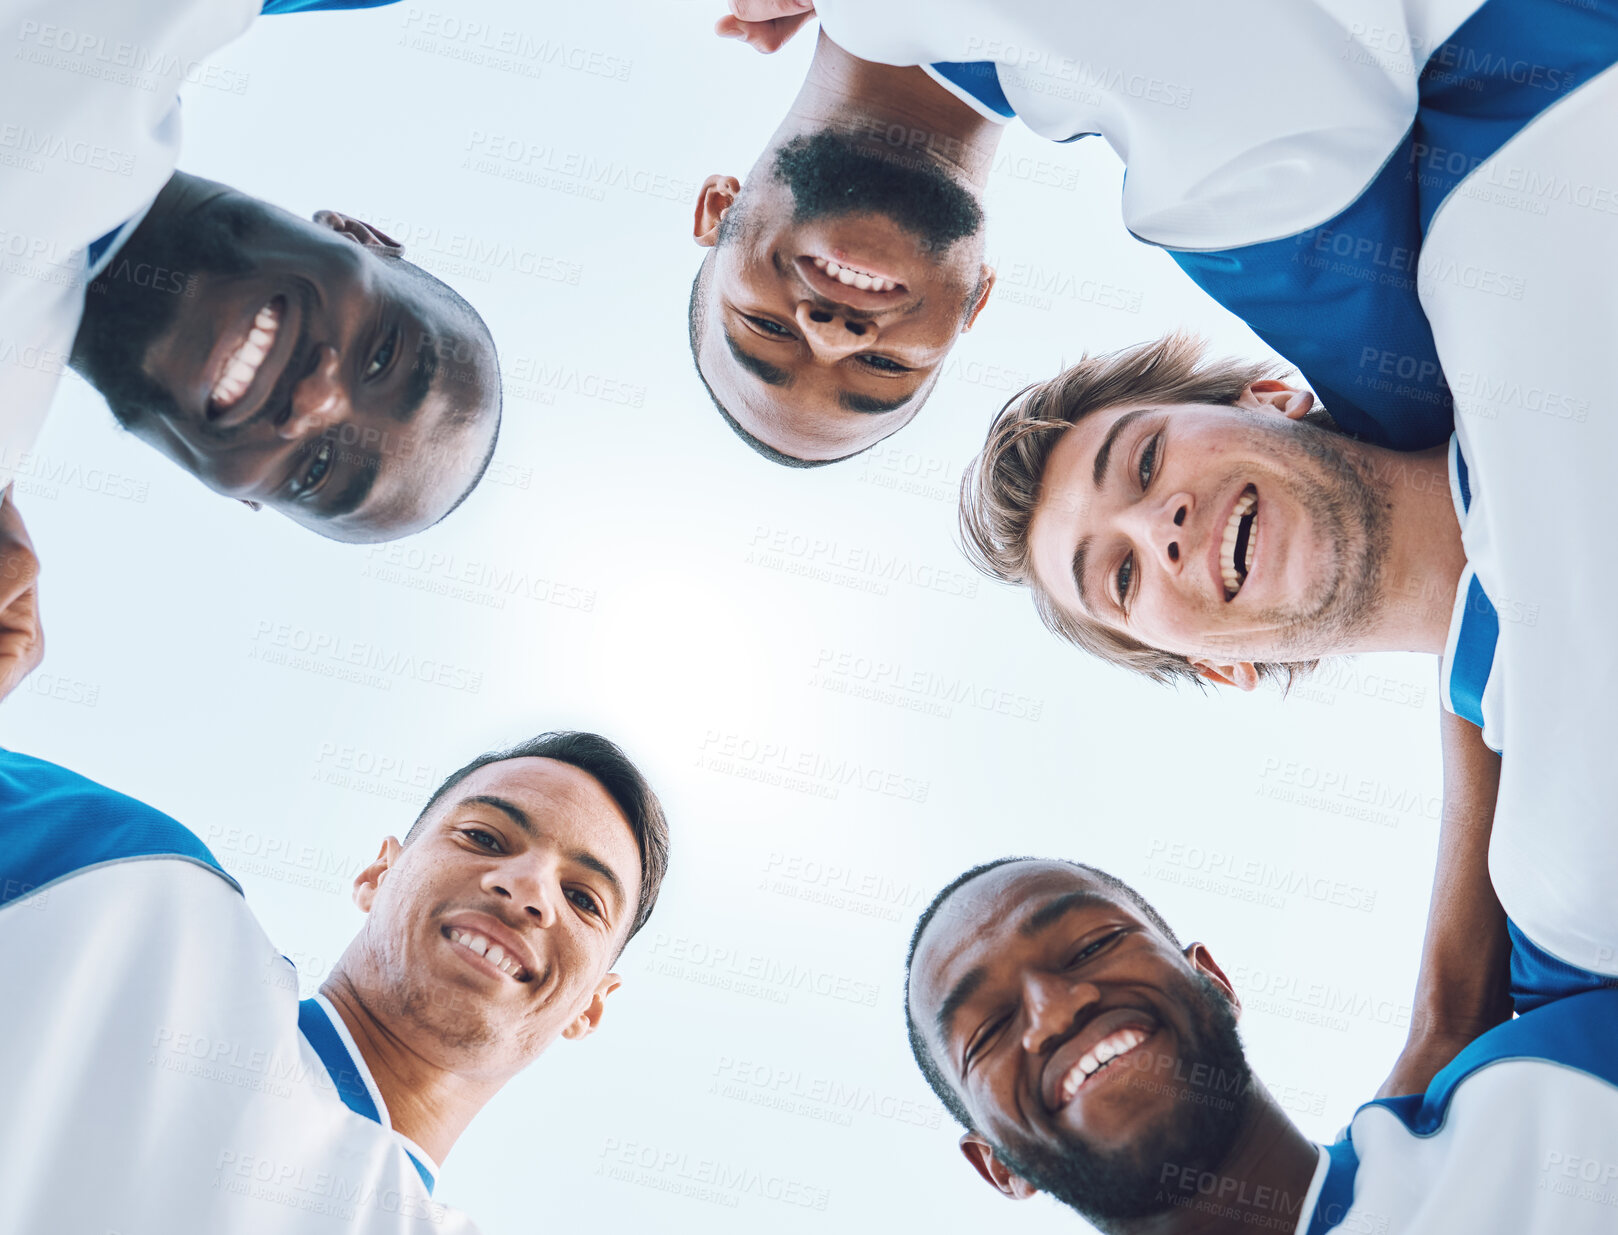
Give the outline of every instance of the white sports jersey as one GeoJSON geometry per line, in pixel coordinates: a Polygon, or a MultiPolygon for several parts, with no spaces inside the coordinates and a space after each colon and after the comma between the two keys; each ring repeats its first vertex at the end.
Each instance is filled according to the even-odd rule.
{"type": "Polygon", "coordinates": [[[0,73],[0,394],[0,489],[11,481],[39,431],[75,338],[92,266],[106,254],[115,233],[145,211],[174,170],[180,142],[179,85],[202,68],[202,59],[243,32],[259,12],[256,0],[0,0],[0,35],[7,47],[4,73],[0,73]]]}
{"type": "Polygon", "coordinates": [[[1559,0],[1134,0],[821,0],[817,6],[826,34],[855,56],[889,64],[926,66],[935,80],[987,116],[1022,119],[1034,132],[1059,142],[1099,134],[1127,165],[1122,204],[1124,223],[1142,240],[1165,247],[1193,280],[1298,367],[1343,427],[1361,436],[1402,450],[1438,445],[1452,430],[1450,399],[1418,298],[1414,273],[1428,219],[1459,182],[1523,126],[1618,59],[1618,29],[1607,3],[1572,4],[1559,0]]]}
{"type": "Polygon", "coordinates": [[[1556,958],[1600,974],[1618,975],[1618,900],[1611,888],[1618,865],[1618,778],[1613,774],[1611,700],[1618,683],[1618,571],[1614,571],[1611,466],[1618,453],[1618,406],[1612,360],[1618,329],[1618,70],[1609,70],[1545,113],[1480,166],[1435,217],[1419,267],[1421,294],[1457,399],[1453,478],[1468,564],[1456,602],[1443,668],[1446,706],[1484,726],[1484,739],[1504,756],[1490,852],[1490,876],[1512,922],[1556,958]]]}
{"type": "Polygon", "coordinates": [[[296,972],[265,936],[238,888],[193,834],[159,812],[48,763],[0,751],[0,982],[12,1009],[0,1022],[0,1187],[7,1231],[79,1235],[256,1235],[351,1232],[422,1235],[475,1231],[469,1219],[431,1199],[436,1167],[422,1150],[390,1127],[385,1104],[341,1019],[323,998],[298,1001],[296,972]]]}
{"type": "Polygon", "coordinates": [[[1618,1226],[1618,1053],[1613,1026],[1618,1025],[1618,990],[1608,988],[1559,999],[1484,1034],[1435,1077],[1426,1094],[1376,1101],[1358,1110],[1344,1139],[1325,1151],[1297,1229],[1299,1235],[1610,1235],[1618,1226]]]}
{"type": "Polygon", "coordinates": [[[218,89],[244,89],[248,81],[220,75],[204,60],[244,32],[259,14],[313,9],[367,7],[392,0],[0,0],[0,40],[7,48],[0,80],[0,483],[0,491],[17,475],[42,426],[59,378],[65,372],[89,282],[101,272],[174,172],[182,135],[178,90],[182,81],[204,81],[218,89]]]}

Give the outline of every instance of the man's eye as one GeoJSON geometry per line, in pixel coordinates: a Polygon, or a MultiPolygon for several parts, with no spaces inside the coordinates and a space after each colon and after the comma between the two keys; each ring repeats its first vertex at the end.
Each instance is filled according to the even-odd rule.
{"type": "Polygon", "coordinates": [[[991,1045],[1009,1018],[1001,1017],[989,1023],[967,1047],[963,1060],[963,1067],[968,1070],[976,1063],[991,1045]]]}
{"type": "Polygon", "coordinates": [[[364,376],[366,380],[374,379],[387,369],[397,351],[400,332],[395,328],[381,346],[373,357],[366,369],[364,376]]]}
{"type": "Polygon", "coordinates": [[[598,918],[602,916],[602,912],[596,900],[589,893],[576,889],[572,889],[567,892],[568,897],[579,909],[598,918]]]}
{"type": "Polygon", "coordinates": [[[765,334],[780,338],[794,338],[795,336],[792,331],[769,319],[747,315],[744,319],[761,332],[765,334]]]}
{"type": "Polygon", "coordinates": [[[1139,466],[1139,477],[1142,489],[1147,488],[1154,473],[1160,438],[1160,435],[1154,435],[1147,443],[1142,453],[1139,466]]]}
{"type": "Polygon", "coordinates": [[[498,850],[499,846],[498,838],[489,831],[476,827],[463,829],[461,833],[474,843],[483,848],[493,850],[498,850]]]}
{"type": "Polygon", "coordinates": [[[1116,577],[1116,583],[1118,603],[1126,609],[1130,596],[1130,588],[1133,581],[1134,569],[1133,554],[1127,556],[1120,565],[1116,577]]]}
{"type": "Polygon", "coordinates": [[[1094,955],[1121,935],[1123,931],[1119,930],[1110,932],[1081,949],[1069,960],[1068,964],[1070,968],[1080,963],[1094,955]]]}
{"type": "Polygon", "coordinates": [[[887,357],[878,355],[861,355],[860,359],[862,363],[868,367],[884,373],[908,373],[912,371],[909,367],[887,357]]]}
{"type": "Polygon", "coordinates": [[[295,498],[303,496],[312,491],[329,472],[334,451],[334,443],[328,438],[323,438],[313,452],[309,464],[300,477],[296,478],[289,486],[290,496],[295,498]]]}

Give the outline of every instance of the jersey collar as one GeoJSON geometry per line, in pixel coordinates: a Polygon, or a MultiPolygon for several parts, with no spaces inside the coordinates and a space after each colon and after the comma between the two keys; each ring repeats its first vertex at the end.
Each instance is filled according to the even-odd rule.
{"type": "Polygon", "coordinates": [[[349,1109],[389,1130],[398,1137],[430,1196],[435,1186],[437,1168],[428,1155],[392,1127],[385,1104],[372,1076],[340,1015],[325,996],[317,994],[299,1004],[299,1028],[325,1067],[339,1097],[349,1109]]]}
{"type": "MultiPolygon", "coordinates": [[[[1443,703],[1447,710],[1484,728],[1483,700],[1493,666],[1499,635],[1499,619],[1495,607],[1469,564],[1462,570],[1440,670],[1443,703]]],[[[1456,515],[1464,534],[1473,499],[1472,479],[1457,436],[1452,435],[1449,450],[1449,479],[1456,515]]]]}

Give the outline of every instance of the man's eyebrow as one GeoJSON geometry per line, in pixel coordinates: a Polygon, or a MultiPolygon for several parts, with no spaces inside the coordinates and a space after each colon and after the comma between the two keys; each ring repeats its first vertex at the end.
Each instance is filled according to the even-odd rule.
{"type": "Polygon", "coordinates": [[[625,895],[623,884],[617,874],[603,861],[588,851],[580,849],[572,851],[567,855],[569,859],[595,872],[607,882],[618,905],[622,905],[625,895]]]}
{"type": "Polygon", "coordinates": [[[1081,537],[1076,546],[1072,561],[1073,576],[1079,595],[1081,606],[1093,615],[1097,611],[1090,598],[1088,587],[1087,561],[1092,542],[1091,537],[1081,537]]]}
{"type": "Polygon", "coordinates": [[[951,1025],[960,1008],[972,997],[988,976],[987,966],[979,965],[968,971],[946,996],[940,1005],[935,1017],[935,1030],[940,1041],[948,1043],[951,1025]]]}
{"type": "Polygon", "coordinates": [[[886,400],[863,395],[845,390],[838,395],[838,405],[848,411],[871,414],[883,414],[899,410],[910,402],[915,392],[908,393],[896,399],[886,400]]]}
{"type": "Polygon", "coordinates": [[[1135,421],[1156,408],[1138,408],[1119,417],[1109,429],[1095,457],[1093,469],[1093,480],[1095,488],[1099,490],[1103,482],[1114,444],[1122,432],[1135,421]]]}
{"type": "Polygon", "coordinates": [[[409,423],[415,416],[430,390],[439,367],[438,342],[429,335],[423,334],[417,345],[415,361],[407,377],[403,400],[390,410],[393,418],[402,423],[409,423]]]}
{"type": "Polygon", "coordinates": [[[538,833],[537,829],[527,813],[515,804],[506,799],[493,795],[481,794],[462,799],[462,804],[478,804],[488,806],[500,811],[506,815],[520,828],[531,837],[537,837],[538,833]]]}
{"type": "Polygon", "coordinates": [[[1054,898],[1028,916],[1017,929],[1023,937],[1032,937],[1070,913],[1084,908],[1097,907],[1117,908],[1116,904],[1106,897],[1087,890],[1074,890],[1054,898]]]}
{"type": "Polygon", "coordinates": [[[791,385],[794,380],[792,374],[751,355],[743,350],[728,330],[722,331],[729,350],[736,361],[766,384],[775,387],[786,387],[791,385]]]}

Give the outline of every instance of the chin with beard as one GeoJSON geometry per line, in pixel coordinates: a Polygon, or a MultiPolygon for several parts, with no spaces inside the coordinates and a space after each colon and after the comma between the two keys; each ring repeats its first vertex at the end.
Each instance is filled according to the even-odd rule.
{"type": "Polygon", "coordinates": [[[1125,1149],[1103,1152],[1072,1140],[1059,1151],[1035,1144],[994,1146],[996,1155],[1019,1176],[1105,1230],[1112,1224],[1151,1216],[1176,1208],[1161,1186],[1165,1164],[1202,1171],[1216,1169],[1229,1154],[1251,1108],[1252,1075],[1243,1054],[1233,1012],[1222,992],[1205,975],[1197,974],[1191,1042],[1185,1043],[1179,1073],[1195,1075],[1194,1068],[1207,1067],[1210,1076],[1239,1079],[1227,1097],[1175,1106],[1170,1125],[1150,1128],[1136,1143],[1125,1149]]]}
{"type": "Polygon", "coordinates": [[[1273,455],[1292,476],[1291,486],[1298,501],[1327,532],[1335,551],[1326,572],[1332,581],[1328,590],[1306,611],[1277,611],[1254,619],[1280,628],[1262,660],[1302,663],[1322,655],[1321,649],[1346,645],[1368,628],[1377,616],[1384,564],[1391,540],[1388,514],[1359,461],[1343,448],[1348,440],[1341,434],[1309,422],[1280,426],[1270,417],[1259,417],[1256,423],[1266,433],[1274,435],[1273,455]],[[1296,466],[1297,454],[1303,453],[1325,476],[1316,476],[1296,466]]]}
{"type": "Polygon", "coordinates": [[[983,225],[983,212],[973,195],[927,159],[913,156],[897,158],[882,147],[826,130],[793,138],[778,150],[771,174],[791,191],[794,201],[793,223],[801,224],[861,213],[884,215],[923,241],[926,248],[940,255],[957,241],[977,233],[983,225]]]}
{"type": "Polygon", "coordinates": [[[116,419],[127,429],[149,416],[172,417],[176,414],[171,395],[142,371],[150,345],[173,325],[183,297],[194,293],[202,276],[243,276],[254,268],[245,248],[252,229],[252,205],[242,201],[215,203],[189,214],[182,226],[158,216],[163,204],[162,198],[87,291],[84,311],[70,362],[102,395],[116,419]],[[138,267],[162,268],[186,280],[185,290],[176,293],[142,284],[129,273],[138,267]]]}

